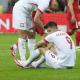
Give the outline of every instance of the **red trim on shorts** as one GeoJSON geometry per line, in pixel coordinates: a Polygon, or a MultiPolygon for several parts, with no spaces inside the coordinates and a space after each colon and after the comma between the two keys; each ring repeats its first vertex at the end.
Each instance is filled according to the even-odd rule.
{"type": "Polygon", "coordinates": [[[40,9],[37,9],[42,15],[43,13],[40,9]]]}

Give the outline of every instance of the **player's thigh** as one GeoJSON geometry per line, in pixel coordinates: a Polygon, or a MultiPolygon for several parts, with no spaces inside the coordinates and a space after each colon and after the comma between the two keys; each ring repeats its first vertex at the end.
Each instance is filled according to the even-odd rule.
{"type": "Polygon", "coordinates": [[[49,50],[47,52],[46,50],[45,57],[46,63],[49,67],[54,68],[59,68],[58,64],[57,63],[57,56],[49,50]]]}
{"type": "Polygon", "coordinates": [[[13,27],[16,29],[26,30],[26,15],[23,13],[22,8],[15,6],[14,5],[13,12],[13,16],[12,14],[13,18],[13,27]]]}
{"type": "Polygon", "coordinates": [[[30,5],[26,4],[28,7],[26,7],[26,9],[22,6],[18,6],[18,4],[16,4],[13,9],[13,26],[15,29],[28,30],[31,28],[32,28],[33,23],[31,19],[31,15],[29,14],[28,16],[27,12],[28,14],[28,9],[30,5]]]}

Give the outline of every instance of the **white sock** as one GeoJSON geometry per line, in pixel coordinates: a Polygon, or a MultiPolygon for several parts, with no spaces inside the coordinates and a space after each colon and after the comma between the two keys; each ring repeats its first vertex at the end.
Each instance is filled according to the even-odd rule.
{"type": "Polygon", "coordinates": [[[30,55],[29,60],[31,61],[38,57],[40,55],[40,51],[37,49],[32,52],[34,53],[30,55]]]}
{"type": "Polygon", "coordinates": [[[36,43],[35,39],[28,39],[28,47],[30,52],[30,56],[27,61],[27,64],[31,63],[37,56],[39,56],[40,53],[38,49],[36,51],[35,48],[36,43]]]}
{"type": "Polygon", "coordinates": [[[26,51],[26,40],[25,39],[19,38],[18,41],[18,46],[20,57],[20,58],[22,61],[26,61],[26,55],[25,57],[26,51]]]}
{"type": "Polygon", "coordinates": [[[18,45],[17,44],[13,44],[13,48],[16,55],[17,48],[18,50],[18,45]]]}
{"type": "Polygon", "coordinates": [[[36,41],[35,39],[28,39],[28,46],[29,50],[34,50],[35,49],[36,41]]]}
{"type": "Polygon", "coordinates": [[[13,46],[16,50],[18,48],[17,44],[13,44],[13,46]]]}
{"type": "Polygon", "coordinates": [[[41,64],[44,60],[45,59],[43,55],[42,55],[39,60],[36,61],[36,64],[37,66],[41,64]]]}
{"type": "Polygon", "coordinates": [[[35,51],[34,49],[34,54],[33,55],[29,57],[27,61],[20,61],[22,62],[22,66],[26,67],[27,66],[36,58],[38,57],[40,53],[38,49],[36,49],[35,51]],[[32,56],[33,56],[33,57],[32,58],[32,56]]]}
{"type": "Polygon", "coordinates": [[[42,55],[40,59],[36,61],[34,61],[32,62],[32,66],[36,68],[42,63],[43,63],[44,59],[45,59],[43,55],[42,55]]]}
{"type": "Polygon", "coordinates": [[[28,39],[28,46],[30,53],[30,58],[34,58],[35,54],[34,56],[34,53],[36,42],[36,40],[34,39],[28,39]]]}

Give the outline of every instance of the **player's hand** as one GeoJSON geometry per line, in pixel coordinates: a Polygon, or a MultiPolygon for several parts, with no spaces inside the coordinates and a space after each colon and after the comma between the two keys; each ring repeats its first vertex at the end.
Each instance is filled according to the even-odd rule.
{"type": "Polygon", "coordinates": [[[79,11],[80,9],[80,4],[78,7],[79,11]]]}
{"type": "Polygon", "coordinates": [[[48,13],[52,13],[54,12],[50,9],[48,9],[44,12],[48,13]]]}
{"type": "Polygon", "coordinates": [[[75,16],[72,16],[71,22],[74,23],[76,23],[76,19],[75,16]]]}

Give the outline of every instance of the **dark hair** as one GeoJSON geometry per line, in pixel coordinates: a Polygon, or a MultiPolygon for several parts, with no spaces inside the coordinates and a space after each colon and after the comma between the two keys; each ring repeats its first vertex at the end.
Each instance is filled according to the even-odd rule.
{"type": "Polygon", "coordinates": [[[51,21],[52,22],[48,22],[44,27],[44,29],[51,28],[57,29],[57,24],[56,23],[51,21]]]}
{"type": "Polygon", "coordinates": [[[57,1],[59,5],[59,9],[62,11],[64,11],[65,7],[67,4],[67,0],[57,0],[57,1]]]}

